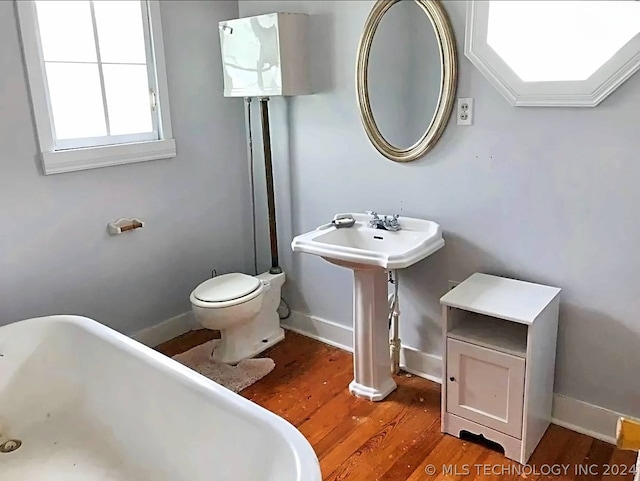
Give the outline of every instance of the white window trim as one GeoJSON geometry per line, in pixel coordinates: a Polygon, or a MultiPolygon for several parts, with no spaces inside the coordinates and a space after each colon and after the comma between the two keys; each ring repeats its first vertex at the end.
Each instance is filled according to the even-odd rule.
{"type": "Polygon", "coordinates": [[[36,4],[33,0],[16,1],[18,11],[23,51],[29,82],[33,110],[44,173],[53,174],[176,157],[176,146],[172,134],[161,21],[159,0],[147,0],[147,4],[151,26],[152,57],[155,65],[157,98],[159,140],[155,140],[71,149],[56,149],[52,119],[47,96],[47,87],[37,22],[36,4]]]}
{"type": "Polygon", "coordinates": [[[523,82],[511,68],[487,43],[487,31],[489,12],[489,1],[467,1],[467,8],[465,47],[465,55],[498,91],[514,106],[567,107],[593,107],[599,104],[634,73],[640,69],[640,33],[632,39],[586,80],[578,81],[555,81],[523,82]]]}

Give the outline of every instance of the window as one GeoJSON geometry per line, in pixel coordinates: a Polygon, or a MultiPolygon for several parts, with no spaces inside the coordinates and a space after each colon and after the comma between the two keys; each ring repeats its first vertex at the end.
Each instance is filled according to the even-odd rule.
{"type": "Polygon", "coordinates": [[[38,0],[17,2],[19,13],[23,47],[39,141],[45,173],[57,173],[175,156],[175,144],[172,140],[158,1],[114,0],[38,0]]]}
{"type": "Polygon", "coordinates": [[[548,2],[524,0],[468,2],[465,54],[475,65],[513,105],[570,106],[596,106],[640,67],[640,2],[604,0],[596,1],[557,0],[548,2]]]}

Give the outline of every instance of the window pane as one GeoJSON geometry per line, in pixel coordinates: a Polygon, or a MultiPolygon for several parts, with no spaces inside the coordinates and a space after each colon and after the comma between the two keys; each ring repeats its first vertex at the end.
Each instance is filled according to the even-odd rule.
{"type": "Polygon", "coordinates": [[[67,139],[102,136],[107,134],[106,130],[99,75],[97,64],[55,63],[46,63],[46,70],[56,135],[57,139],[67,139]]]}
{"type": "Polygon", "coordinates": [[[45,0],[36,2],[39,27],[44,58],[45,61],[61,61],[96,62],[95,42],[89,1],[63,1],[45,0]]]}
{"type": "Polygon", "coordinates": [[[119,1],[101,0],[94,3],[101,58],[102,62],[113,63],[146,63],[146,58],[142,18],[141,2],[134,0],[119,1]]]}
{"type": "Polygon", "coordinates": [[[146,65],[124,65],[104,64],[103,67],[107,104],[111,134],[114,135],[149,132],[153,131],[148,79],[146,65]]]}
{"type": "Polygon", "coordinates": [[[630,40],[640,32],[640,3],[627,1],[558,1],[490,1],[487,42],[524,82],[549,81],[578,81],[587,79],[622,48],[630,40]]]}

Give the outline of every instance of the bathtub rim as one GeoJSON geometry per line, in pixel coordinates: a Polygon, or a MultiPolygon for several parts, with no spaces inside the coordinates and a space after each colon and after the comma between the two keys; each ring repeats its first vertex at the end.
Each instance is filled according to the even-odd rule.
{"type": "Polygon", "coordinates": [[[116,348],[150,364],[175,381],[202,394],[237,410],[241,416],[245,415],[272,428],[281,436],[284,443],[289,445],[295,457],[296,470],[305,481],[322,481],[318,457],[308,441],[297,428],[283,418],[238,394],[233,392],[169,357],[107,326],[85,316],[71,315],[53,315],[27,319],[0,326],[0,341],[4,330],[9,330],[49,325],[53,323],[72,325],[111,344],[116,348]]]}

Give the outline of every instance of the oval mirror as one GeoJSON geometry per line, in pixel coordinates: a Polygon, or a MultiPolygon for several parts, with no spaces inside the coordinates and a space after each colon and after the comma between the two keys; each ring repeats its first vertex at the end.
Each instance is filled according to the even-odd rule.
{"type": "Polygon", "coordinates": [[[357,82],[357,95],[361,118],[368,137],[377,150],[391,160],[402,162],[412,161],[422,156],[433,147],[445,128],[453,107],[457,80],[457,70],[455,40],[446,14],[439,2],[430,0],[379,0],[374,6],[367,19],[359,46],[356,72],[357,82]]]}

